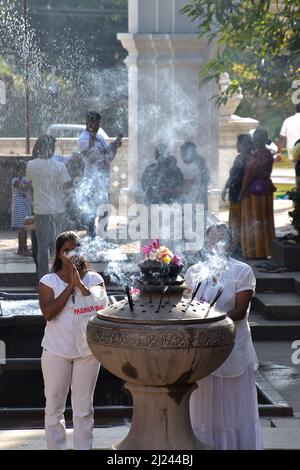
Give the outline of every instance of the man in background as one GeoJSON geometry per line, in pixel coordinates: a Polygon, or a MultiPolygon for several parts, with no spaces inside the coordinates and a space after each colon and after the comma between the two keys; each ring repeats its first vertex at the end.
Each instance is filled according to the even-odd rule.
{"type": "Polygon", "coordinates": [[[284,120],[280,133],[278,144],[278,152],[279,154],[286,148],[288,152],[288,156],[290,160],[293,160],[293,148],[296,142],[300,137],[300,103],[296,105],[296,113],[292,116],[289,117],[284,120]]]}
{"type": "MultiPolygon", "coordinates": [[[[77,195],[78,205],[81,209],[84,215],[84,222],[88,235],[93,239],[96,235],[96,223],[97,211],[99,204],[109,204],[110,172],[110,163],[115,157],[118,149],[122,143],[122,137],[120,134],[110,145],[99,132],[101,121],[101,116],[98,112],[92,111],[87,113],[86,118],[86,128],[79,137],[78,144],[79,153],[75,154],[81,158],[84,164],[84,172],[82,184],[77,189],[77,195]]],[[[107,219],[104,229],[106,233],[108,222],[108,211],[104,211],[100,219],[107,219]]],[[[105,234],[101,234],[104,239],[105,234]]]]}

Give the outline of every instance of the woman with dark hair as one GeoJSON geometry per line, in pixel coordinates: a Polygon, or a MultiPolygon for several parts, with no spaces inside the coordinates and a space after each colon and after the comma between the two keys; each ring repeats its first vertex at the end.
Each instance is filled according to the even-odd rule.
{"type": "Polygon", "coordinates": [[[65,190],[71,187],[72,183],[65,165],[57,161],[52,159],[55,149],[55,137],[48,135],[42,135],[37,140],[34,146],[32,154],[33,159],[27,163],[26,175],[32,184],[33,192],[33,208],[36,230],[37,252],[37,266],[39,279],[49,271],[48,258],[48,251],[50,251],[50,256],[54,254],[56,236],[66,228],[66,208],[65,204],[66,198],[65,190]]]}
{"type": "Polygon", "coordinates": [[[93,415],[93,395],[98,375],[100,365],[91,353],[86,340],[86,326],[90,316],[108,304],[103,278],[96,272],[88,270],[87,261],[79,254],[80,238],[75,232],[70,231],[61,233],[56,240],[56,253],[51,273],[44,275],[41,279],[39,285],[39,297],[40,307],[47,322],[42,343],[43,350],[41,363],[45,387],[46,406],[45,411],[45,427],[47,448],[54,450],[66,450],[66,432],[64,416],[65,406],[68,393],[71,386],[71,398],[73,414],[74,438],[74,449],[91,449],[92,445],[93,415]]]}
{"type": "Polygon", "coordinates": [[[252,151],[252,137],[248,134],[240,134],[237,138],[237,148],[238,154],[234,161],[233,165],[230,171],[230,174],[222,193],[222,198],[224,202],[228,191],[229,207],[229,226],[232,232],[233,243],[232,248],[234,254],[241,254],[241,212],[242,214],[240,195],[242,188],[242,184],[246,166],[252,151]]]}
{"type": "Polygon", "coordinates": [[[255,382],[254,372],[258,367],[258,360],[253,346],[248,319],[250,304],[255,288],[256,281],[252,270],[250,266],[229,256],[231,241],[231,232],[225,224],[212,225],[207,229],[205,245],[206,259],[189,268],[186,274],[185,279],[188,288],[193,291],[201,281],[196,297],[200,302],[210,303],[218,296],[215,306],[219,311],[224,312],[234,321],[236,329],[235,344],[229,356],[221,366],[208,376],[197,382],[198,388],[192,393],[190,401],[190,412],[192,427],[197,437],[204,443],[217,450],[255,450],[262,449],[262,442],[258,410],[257,394],[255,382]]]}
{"type": "Polygon", "coordinates": [[[268,258],[271,254],[271,243],[275,238],[274,214],[273,209],[273,193],[276,189],[272,183],[271,176],[273,165],[273,157],[270,151],[266,147],[268,140],[268,134],[266,130],[260,128],[255,130],[253,137],[253,144],[254,150],[248,161],[244,175],[241,194],[242,204],[242,216],[241,233],[242,253],[245,258],[268,258]]]}
{"type": "Polygon", "coordinates": [[[52,157],[55,151],[56,138],[50,135],[45,134],[39,137],[35,143],[32,152],[32,157],[33,159],[38,158],[43,158],[47,159],[52,157]]]}

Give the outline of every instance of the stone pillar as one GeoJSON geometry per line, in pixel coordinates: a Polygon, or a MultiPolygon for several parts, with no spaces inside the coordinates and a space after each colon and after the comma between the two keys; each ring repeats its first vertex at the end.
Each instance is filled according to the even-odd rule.
{"type": "Polygon", "coordinates": [[[217,93],[217,85],[212,82],[200,88],[199,83],[199,72],[202,66],[216,54],[217,49],[216,42],[209,43],[205,38],[199,39],[197,33],[197,24],[178,12],[185,4],[186,0],[129,0],[129,33],[117,35],[128,52],[127,62],[129,81],[129,151],[128,158],[129,192],[137,198],[143,197],[140,182],[143,171],[150,162],[154,162],[154,148],[158,143],[163,141],[169,144],[174,155],[179,158],[179,145],[188,139],[195,142],[202,156],[206,158],[211,174],[213,187],[218,184],[218,110],[210,98],[217,93]]]}

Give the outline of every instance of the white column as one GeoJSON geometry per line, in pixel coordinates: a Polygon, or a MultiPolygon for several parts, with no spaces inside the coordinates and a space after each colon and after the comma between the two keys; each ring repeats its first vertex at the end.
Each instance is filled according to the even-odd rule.
{"type": "Polygon", "coordinates": [[[210,98],[217,93],[217,85],[211,82],[200,89],[199,82],[199,72],[201,67],[216,54],[217,48],[215,43],[209,43],[205,38],[199,39],[197,33],[197,24],[178,12],[186,4],[185,0],[129,0],[129,34],[118,34],[118,38],[129,53],[126,62],[128,68],[129,84],[129,152],[128,157],[129,191],[136,196],[142,196],[140,184],[142,172],[149,163],[154,161],[154,148],[159,142],[164,141],[169,144],[174,155],[179,158],[179,145],[186,140],[191,140],[196,143],[202,156],[208,161],[214,187],[218,182],[218,110],[210,98]]]}

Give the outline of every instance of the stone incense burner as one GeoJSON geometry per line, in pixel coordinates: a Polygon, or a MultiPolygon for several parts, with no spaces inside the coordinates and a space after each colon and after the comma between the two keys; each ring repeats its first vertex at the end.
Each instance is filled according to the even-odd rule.
{"type": "Polygon", "coordinates": [[[199,303],[182,297],[185,287],[180,277],[173,285],[150,285],[144,281],[140,283],[141,294],[138,301],[133,301],[128,293],[128,298],[110,305],[90,320],[87,329],[88,343],[93,354],[106,369],[126,381],[126,388],[131,392],[133,399],[133,414],[131,427],[128,436],[120,443],[115,445],[114,449],[127,450],[140,450],[144,449],[161,450],[175,449],[182,450],[204,449],[207,447],[197,439],[192,431],[189,414],[189,400],[191,393],[196,387],[195,382],[208,375],[220,366],[230,353],[233,347],[235,334],[234,323],[223,313],[217,312],[207,304],[199,303]]]}

